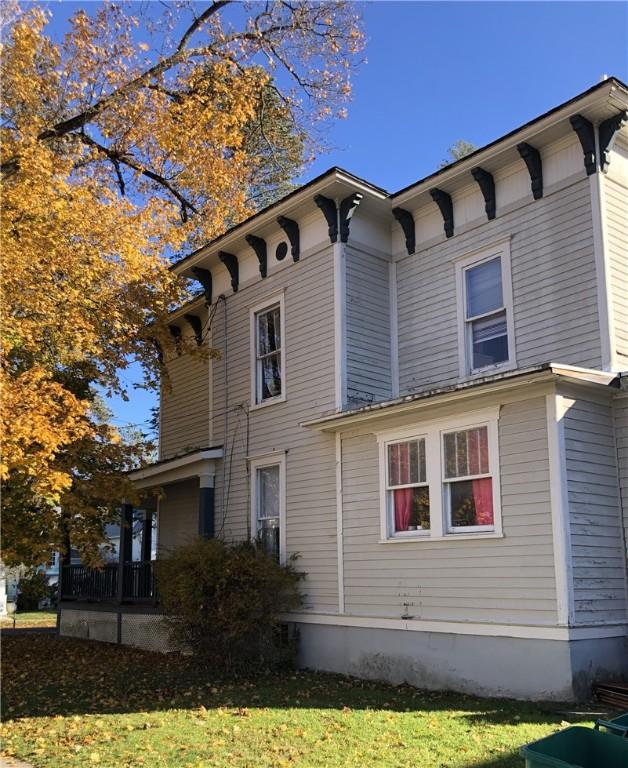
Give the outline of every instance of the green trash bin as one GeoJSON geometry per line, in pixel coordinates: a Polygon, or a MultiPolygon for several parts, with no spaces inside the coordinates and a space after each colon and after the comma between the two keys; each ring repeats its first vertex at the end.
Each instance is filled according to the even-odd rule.
{"type": "Polygon", "coordinates": [[[595,729],[598,730],[602,727],[606,732],[628,738],[628,713],[626,713],[610,720],[597,719],[595,725],[595,729]]]}
{"type": "Polygon", "coordinates": [[[593,729],[580,726],[574,726],[522,747],[520,751],[526,762],[526,768],[628,768],[628,739],[617,738],[593,729]]]}

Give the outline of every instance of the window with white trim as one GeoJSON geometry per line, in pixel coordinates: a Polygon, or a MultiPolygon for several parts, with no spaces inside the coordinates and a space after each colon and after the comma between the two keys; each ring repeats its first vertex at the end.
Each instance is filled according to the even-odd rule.
{"type": "Polygon", "coordinates": [[[468,429],[443,433],[443,482],[446,518],[446,531],[451,532],[462,532],[486,530],[493,531],[494,519],[492,484],[488,445],[488,429],[485,425],[468,429]]]}
{"type": "Polygon", "coordinates": [[[469,535],[501,535],[500,489],[498,439],[499,406],[451,419],[423,423],[415,429],[408,427],[379,434],[382,531],[383,540],[431,539],[469,535]]]}
{"type": "Polygon", "coordinates": [[[418,531],[430,531],[430,521],[429,488],[426,477],[425,437],[409,440],[392,442],[386,444],[387,458],[387,495],[389,526],[393,535],[404,535],[418,531]]]}
{"type": "Polygon", "coordinates": [[[509,247],[508,242],[502,244],[480,254],[464,260],[457,265],[458,275],[459,306],[461,346],[461,374],[466,375],[501,368],[514,366],[514,333],[513,329],[509,247]]]}
{"type": "Polygon", "coordinates": [[[280,454],[251,460],[250,464],[251,474],[251,502],[252,536],[260,545],[263,549],[278,560],[283,558],[285,546],[285,454],[280,454]]]}
{"type": "Polygon", "coordinates": [[[285,400],[285,355],[284,310],[283,295],[251,310],[251,397],[253,406],[264,405],[285,400]]]}

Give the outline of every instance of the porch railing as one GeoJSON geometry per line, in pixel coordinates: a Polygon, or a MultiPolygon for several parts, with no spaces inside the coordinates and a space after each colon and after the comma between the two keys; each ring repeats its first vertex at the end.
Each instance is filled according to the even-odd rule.
{"type": "Polygon", "coordinates": [[[154,561],[141,561],[139,562],[125,562],[122,571],[122,585],[121,596],[119,589],[120,567],[118,563],[104,565],[100,568],[91,568],[81,565],[67,565],[62,568],[61,581],[61,600],[72,600],[92,602],[116,602],[121,598],[123,602],[151,603],[156,601],[156,595],[154,573],[154,561]]]}

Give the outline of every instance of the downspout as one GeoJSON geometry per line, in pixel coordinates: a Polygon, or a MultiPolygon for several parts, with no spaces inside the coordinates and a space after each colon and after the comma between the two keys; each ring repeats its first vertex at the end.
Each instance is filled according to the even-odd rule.
{"type": "Polygon", "coordinates": [[[224,372],[224,403],[223,426],[223,453],[222,476],[222,499],[221,508],[223,520],[223,528],[226,517],[225,501],[226,503],[226,470],[227,452],[226,448],[227,444],[228,424],[228,334],[227,311],[227,303],[225,295],[221,293],[218,300],[223,302],[224,313],[223,318],[224,354],[223,368],[224,372]]]}

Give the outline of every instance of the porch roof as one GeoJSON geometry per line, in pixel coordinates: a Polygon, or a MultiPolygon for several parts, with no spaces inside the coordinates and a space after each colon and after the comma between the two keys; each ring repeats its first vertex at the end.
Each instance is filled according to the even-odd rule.
{"type": "Polygon", "coordinates": [[[129,473],[130,478],[138,488],[148,488],[171,483],[195,477],[208,477],[213,479],[215,472],[215,462],[223,458],[223,446],[216,446],[199,449],[182,454],[169,459],[164,459],[129,473]]]}
{"type": "Polygon", "coordinates": [[[429,389],[410,394],[390,400],[378,402],[347,411],[334,413],[312,420],[302,422],[300,426],[320,431],[334,431],[356,423],[387,414],[394,415],[418,408],[433,402],[447,402],[478,394],[478,390],[493,391],[533,382],[567,380],[577,383],[604,388],[618,385],[618,374],[556,363],[548,362],[527,367],[480,377],[446,386],[429,389]]]}

